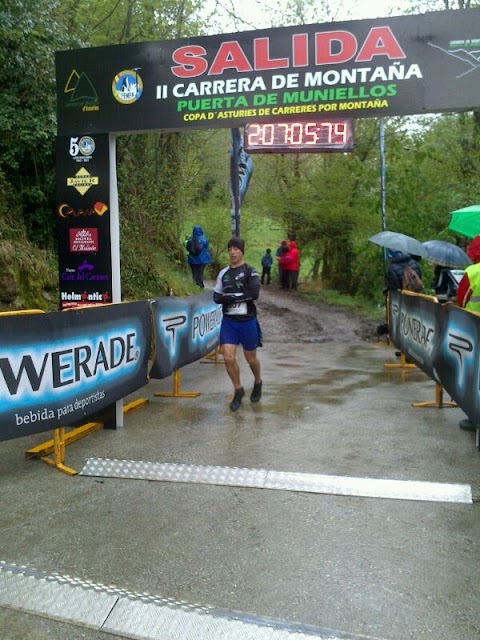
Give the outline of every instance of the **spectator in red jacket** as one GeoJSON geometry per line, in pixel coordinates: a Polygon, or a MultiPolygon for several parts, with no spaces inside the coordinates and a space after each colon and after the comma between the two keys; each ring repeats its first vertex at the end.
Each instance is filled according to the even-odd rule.
{"type": "Polygon", "coordinates": [[[300,252],[294,240],[290,240],[288,247],[288,252],[281,259],[282,268],[286,273],[286,280],[287,286],[283,287],[292,290],[297,290],[298,284],[298,278],[300,266],[300,252]]]}

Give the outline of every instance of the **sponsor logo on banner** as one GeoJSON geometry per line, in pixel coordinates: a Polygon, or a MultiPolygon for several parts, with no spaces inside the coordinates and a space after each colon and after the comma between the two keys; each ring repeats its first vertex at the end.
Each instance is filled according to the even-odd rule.
{"type": "Polygon", "coordinates": [[[95,268],[93,264],[84,259],[83,263],[76,268],[68,267],[61,273],[61,281],[87,281],[91,282],[102,281],[109,281],[110,277],[108,274],[99,274],[95,272],[95,268]]]}
{"type": "Polygon", "coordinates": [[[72,218],[95,216],[101,216],[108,211],[108,206],[102,202],[98,201],[90,207],[80,208],[75,208],[71,206],[67,203],[63,203],[59,205],[58,210],[58,214],[61,218],[65,218],[74,217],[72,218]]]}
{"type": "Polygon", "coordinates": [[[429,42],[428,44],[434,48],[438,49],[442,52],[449,56],[461,61],[465,65],[462,73],[457,75],[457,77],[461,77],[479,68],[480,66],[480,38],[474,38],[470,39],[453,39],[448,42],[448,49],[429,42]]]}
{"type": "MultiPolygon", "coordinates": [[[[94,307],[86,314],[82,312],[41,314],[29,317],[5,318],[2,325],[8,338],[0,347],[0,440],[6,440],[65,426],[83,424],[88,416],[103,410],[148,382],[147,377],[149,355],[151,351],[151,320],[148,303],[144,302],[105,306],[101,303],[104,295],[101,290],[86,294],[87,306],[94,307]]],[[[63,297],[73,302],[72,307],[82,308],[82,294],[76,295],[72,287],[63,297]]]]}
{"type": "MultiPolygon", "coordinates": [[[[141,351],[140,337],[136,329],[126,332],[112,330],[100,335],[72,337],[62,342],[61,347],[54,341],[42,344],[35,350],[18,351],[13,358],[6,352],[0,359],[0,371],[2,375],[2,390],[5,402],[17,397],[16,407],[26,407],[39,395],[46,403],[57,395],[65,394],[74,388],[82,398],[82,389],[88,389],[92,379],[96,378],[101,381],[104,387],[136,367],[141,351]]],[[[16,413],[16,422],[17,426],[44,418],[54,417],[48,413],[54,410],[46,408],[35,411],[21,412],[16,413]]],[[[59,418],[76,409],[73,399],[72,404],[57,409],[59,418]]],[[[103,389],[90,399],[101,399],[106,395],[103,389]]]]}
{"type": "Polygon", "coordinates": [[[131,104],[139,100],[143,92],[143,81],[136,68],[132,70],[124,70],[116,74],[112,82],[112,92],[115,99],[122,104],[131,104]]]}
{"type": "Polygon", "coordinates": [[[69,97],[65,104],[66,108],[78,108],[85,112],[92,111],[100,111],[98,95],[92,83],[87,75],[83,72],[77,72],[74,68],[71,72],[64,88],[64,94],[69,97]]]}
{"type": "Polygon", "coordinates": [[[70,308],[78,306],[83,306],[89,304],[105,304],[110,302],[110,297],[108,292],[102,292],[98,291],[92,292],[85,292],[80,293],[72,291],[63,291],[61,294],[62,308],[70,308]]]}
{"type": "Polygon", "coordinates": [[[69,177],[66,182],[67,186],[74,187],[81,195],[85,195],[86,192],[93,186],[97,186],[99,183],[99,178],[90,174],[83,166],[77,172],[74,177],[69,177]]]}
{"type": "Polygon", "coordinates": [[[95,150],[95,142],[93,138],[88,136],[77,137],[70,137],[69,154],[77,163],[87,163],[90,161],[95,150]]]}
{"type": "Polygon", "coordinates": [[[169,344],[169,351],[173,356],[177,350],[178,330],[182,327],[186,328],[187,316],[182,313],[161,318],[163,333],[169,344]]]}
{"type": "Polygon", "coordinates": [[[223,318],[222,307],[216,304],[215,307],[203,308],[195,312],[192,317],[192,334],[191,336],[192,342],[200,342],[208,341],[212,334],[217,334],[223,318]]]}
{"type": "Polygon", "coordinates": [[[98,243],[98,228],[69,228],[69,235],[70,253],[79,253],[98,252],[99,248],[98,243]]]}
{"type": "Polygon", "coordinates": [[[464,384],[465,373],[468,368],[469,362],[474,351],[474,345],[471,336],[467,335],[461,328],[453,328],[448,331],[448,345],[449,355],[457,371],[457,378],[460,384],[464,384]]]}

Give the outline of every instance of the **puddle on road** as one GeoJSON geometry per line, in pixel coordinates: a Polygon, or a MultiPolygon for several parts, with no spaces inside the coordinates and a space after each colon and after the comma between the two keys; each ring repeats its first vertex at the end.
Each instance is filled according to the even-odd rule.
{"type": "Polygon", "coordinates": [[[373,373],[369,372],[365,373],[342,369],[325,370],[317,377],[306,380],[304,375],[301,382],[290,382],[279,380],[280,388],[277,395],[270,396],[268,402],[268,409],[284,416],[299,417],[311,407],[318,407],[318,405],[341,405],[351,398],[352,394],[358,391],[370,390],[378,387],[385,382],[385,375],[383,371],[373,373]]]}

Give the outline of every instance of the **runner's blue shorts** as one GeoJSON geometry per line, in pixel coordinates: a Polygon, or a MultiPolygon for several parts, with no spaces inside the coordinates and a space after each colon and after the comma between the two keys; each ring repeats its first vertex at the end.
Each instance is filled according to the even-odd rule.
{"type": "Polygon", "coordinates": [[[233,321],[228,319],[224,316],[222,321],[220,333],[220,344],[231,344],[236,345],[241,344],[243,348],[248,351],[253,351],[257,348],[262,346],[262,338],[260,326],[256,317],[244,322],[233,321]]]}

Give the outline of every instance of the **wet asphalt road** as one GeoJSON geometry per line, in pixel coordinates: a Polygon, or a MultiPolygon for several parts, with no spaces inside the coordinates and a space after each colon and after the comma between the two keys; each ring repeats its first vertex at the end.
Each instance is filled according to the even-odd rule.
{"type": "MultiPolygon", "coordinates": [[[[0,561],[167,598],[291,622],[387,640],[473,640],[479,637],[480,505],[380,498],[184,483],[64,475],[37,460],[25,460],[24,451],[52,437],[49,433],[0,443],[0,496],[1,502],[0,561]]],[[[384,370],[385,362],[396,362],[393,348],[358,342],[351,344],[266,344],[260,353],[263,365],[264,395],[258,406],[246,400],[235,415],[227,407],[232,394],[222,363],[197,362],[181,370],[181,390],[201,392],[197,398],[164,398],[153,394],[172,390],[172,380],[154,381],[131,398],[145,397],[148,405],[125,417],[125,426],[115,431],[101,430],[67,447],[66,464],[80,472],[89,458],[106,458],[400,480],[469,484],[475,497],[480,496],[480,456],[471,433],[461,431],[457,424],[464,416],[459,408],[412,408],[411,402],[434,401],[434,383],[419,371],[384,370]]],[[[0,627],[3,640],[99,640],[114,636],[0,606],[0,627]]],[[[242,360],[245,387],[252,382],[242,360]]]]}

